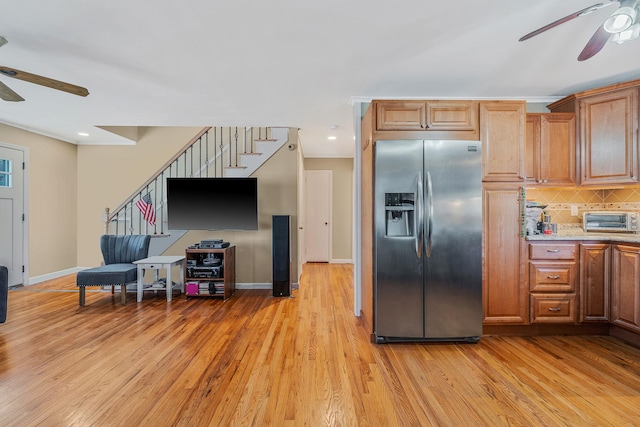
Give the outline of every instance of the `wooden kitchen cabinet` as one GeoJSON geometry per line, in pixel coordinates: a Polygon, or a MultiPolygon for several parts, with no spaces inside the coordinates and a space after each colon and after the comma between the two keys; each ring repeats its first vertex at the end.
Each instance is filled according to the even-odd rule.
{"type": "Polygon", "coordinates": [[[577,323],[577,297],[576,292],[577,272],[576,243],[558,243],[536,242],[528,244],[529,254],[528,260],[531,323],[577,323]]]}
{"type": "Polygon", "coordinates": [[[640,85],[640,79],[630,82],[612,85],[575,94],[547,106],[553,112],[573,112],[577,115],[578,127],[579,167],[578,184],[582,186],[599,185],[637,184],[639,173],[638,130],[638,92],[640,85]]]}
{"type": "Polygon", "coordinates": [[[369,333],[373,334],[373,307],[374,267],[373,254],[374,226],[373,222],[374,204],[373,170],[374,158],[373,125],[373,112],[371,107],[363,117],[361,124],[361,142],[362,146],[361,159],[361,216],[360,220],[361,234],[361,255],[360,270],[361,292],[361,318],[365,328],[369,333]]]}
{"type": "Polygon", "coordinates": [[[526,105],[524,101],[482,101],[480,105],[480,139],[482,143],[483,164],[482,176],[483,181],[519,182],[524,181],[524,149],[526,110],[526,105]]]}
{"type": "Polygon", "coordinates": [[[640,246],[626,245],[612,245],[612,308],[611,312],[613,324],[640,334],[640,246]]]}
{"type": "Polygon", "coordinates": [[[576,186],[576,134],[575,113],[527,113],[526,118],[525,157],[525,166],[527,185],[536,187],[553,186],[576,186]]]}
{"type": "Polygon", "coordinates": [[[581,144],[581,184],[590,185],[638,183],[638,88],[633,88],[619,91],[592,96],[579,100],[581,144]]]}
{"type": "Polygon", "coordinates": [[[461,131],[478,133],[478,101],[412,101],[390,100],[388,101],[376,101],[376,129],[380,131],[393,130],[420,131],[461,131]]]}
{"type": "Polygon", "coordinates": [[[580,322],[608,322],[610,319],[610,291],[611,275],[610,271],[611,259],[611,246],[606,243],[581,243],[579,251],[579,284],[580,304],[580,322]]]}
{"type": "Polygon", "coordinates": [[[528,294],[522,275],[522,260],[521,256],[525,238],[521,236],[522,228],[522,184],[514,183],[483,183],[483,289],[484,325],[528,324],[528,294]]]}

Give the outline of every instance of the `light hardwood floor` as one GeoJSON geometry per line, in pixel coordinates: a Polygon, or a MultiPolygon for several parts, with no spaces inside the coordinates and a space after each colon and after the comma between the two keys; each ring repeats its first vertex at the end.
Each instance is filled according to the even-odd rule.
{"type": "Polygon", "coordinates": [[[137,305],[134,293],[129,294],[129,305],[121,306],[118,293],[87,292],[87,306],[79,308],[74,275],[10,292],[8,321],[0,326],[0,426],[326,426],[605,426],[640,425],[640,350],[611,337],[483,337],[478,344],[371,344],[367,333],[353,314],[352,265],[307,264],[295,298],[269,298],[270,291],[240,290],[228,301],[176,297],[168,304],[163,295],[148,295],[137,305]]]}

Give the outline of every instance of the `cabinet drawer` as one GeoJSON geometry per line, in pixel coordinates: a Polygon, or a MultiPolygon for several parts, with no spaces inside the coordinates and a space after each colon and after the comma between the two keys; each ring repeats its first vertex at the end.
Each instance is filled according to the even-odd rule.
{"type": "Polygon", "coordinates": [[[576,294],[531,294],[531,319],[532,323],[575,323],[577,318],[576,315],[576,294]]]}
{"type": "Polygon", "coordinates": [[[562,259],[567,260],[575,260],[577,251],[575,244],[549,244],[545,243],[543,244],[529,244],[529,259],[537,259],[558,260],[562,259]]]}
{"type": "Polygon", "coordinates": [[[575,262],[551,262],[531,261],[529,264],[529,277],[530,291],[539,292],[562,292],[566,293],[575,292],[576,272],[577,267],[575,262]]]}

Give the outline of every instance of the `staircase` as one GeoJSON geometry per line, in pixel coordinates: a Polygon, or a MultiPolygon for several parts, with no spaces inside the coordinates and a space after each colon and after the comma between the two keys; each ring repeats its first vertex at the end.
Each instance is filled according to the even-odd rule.
{"type": "Polygon", "coordinates": [[[105,234],[148,234],[152,236],[151,242],[149,256],[161,254],[189,230],[167,230],[166,178],[231,177],[249,177],[288,141],[288,128],[251,127],[207,127],[200,132],[120,205],[112,210],[106,207],[104,216],[105,226],[105,234]],[[147,214],[143,216],[143,210],[140,206],[150,205],[147,214]]]}

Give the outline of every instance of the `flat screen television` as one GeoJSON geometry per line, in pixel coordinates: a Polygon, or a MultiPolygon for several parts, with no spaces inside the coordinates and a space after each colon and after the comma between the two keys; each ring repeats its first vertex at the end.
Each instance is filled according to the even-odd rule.
{"type": "Polygon", "coordinates": [[[168,228],[175,230],[258,230],[258,211],[257,178],[253,178],[167,178],[167,202],[168,228]]]}

